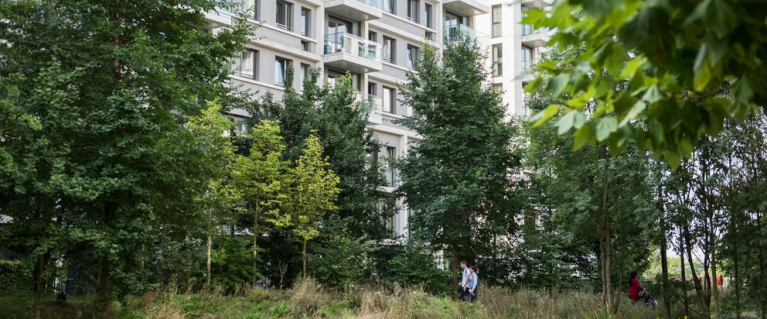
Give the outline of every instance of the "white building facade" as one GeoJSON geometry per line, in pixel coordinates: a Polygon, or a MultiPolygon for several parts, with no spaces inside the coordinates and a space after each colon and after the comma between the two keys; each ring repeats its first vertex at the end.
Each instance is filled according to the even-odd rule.
{"type": "Polygon", "coordinates": [[[504,92],[503,99],[508,108],[507,115],[526,117],[530,115],[530,111],[525,105],[525,95],[523,89],[526,84],[534,78],[530,71],[531,67],[537,63],[549,39],[548,33],[544,30],[537,30],[530,26],[521,23],[524,11],[534,8],[541,8],[545,9],[551,5],[551,0],[490,0],[490,12],[478,18],[478,29],[489,35],[486,43],[490,52],[489,59],[487,59],[488,67],[492,69],[492,84],[499,90],[504,92]]]}
{"type": "MultiPolygon", "coordinates": [[[[231,77],[232,84],[260,95],[270,91],[278,100],[283,96],[286,67],[291,64],[295,72],[294,86],[298,91],[312,68],[322,69],[320,81],[332,85],[339,76],[349,73],[362,101],[372,107],[368,121],[369,127],[384,146],[378,153],[371,155],[382,161],[403,156],[409,151],[407,146],[420,140],[416,133],[393,123],[396,119],[411,115],[413,110],[400,102],[399,84],[403,84],[423,41],[441,51],[445,35],[465,34],[475,36],[479,17],[490,13],[489,0],[234,0],[239,7],[257,8],[249,13],[251,23],[261,23],[260,27],[239,60],[231,77]]],[[[395,210],[393,218],[382,221],[393,236],[407,235],[408,211],[402,200],[398,198],[395,205],[382,201],[380,210],[395,210]]],[[[229,9],[205,14],[211,32],[231,26],[233,18],[229,9]]],[[[387,184],[383,191],[391,192],[400,184],[398,173],[389,167],[386,171],[387,184]]],[[[243,118],[249,115],[241,110],[233,110],[230,116],[243,118]]]]}

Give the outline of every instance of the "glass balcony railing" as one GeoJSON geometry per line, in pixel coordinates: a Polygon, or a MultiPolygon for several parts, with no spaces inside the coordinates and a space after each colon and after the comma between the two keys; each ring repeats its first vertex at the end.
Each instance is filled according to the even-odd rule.
{"type": "Polygon", "coordinates": [[[532,25],[524,24],[522,26],[522,34],[520,35],[525,36],[531,35],[534,33],[534,29],[532,25]]]}
{"type": "MultiPolygon", "coordinates": [[[[382,0],[353,0],[355,1],[372,7],[380,10],[381,8],[382,10],[382,0]]],[[[326,2],[331,1],[333,0],[326,0],[326,2]]]]}
{"type": "Polygon", "coordinates": [[[453,41],[464,38],[467,38],[471,40],[475,40],[478,36],[479,33],[473,29],[465,25],[457,23],[454,21],[449,21],[444,23],[444,35],[447,41],[453,41]]]}
{"type": "Polygon", "coordinates": [[[364,110],[372,116],[376,116],[380,117],[382,110],[382,102],[380,98],[376,96],[372,95],[368,95],[365,99],[361,101],[364,110]]]}
{"type": "Polygon", "coordinates": [[[325,35],[324,54],[347,53],[373,61],[381,61],[381,51],[379,45],[376,43],[345,32],[339,32],[325,35]]]}
{"type": "Polygon", "coordinates": [[[538,59],[533,59],[529,60],[522,60],[522,70],[525,71],[531,70],[535,65],[539,62],[538,59]]]}

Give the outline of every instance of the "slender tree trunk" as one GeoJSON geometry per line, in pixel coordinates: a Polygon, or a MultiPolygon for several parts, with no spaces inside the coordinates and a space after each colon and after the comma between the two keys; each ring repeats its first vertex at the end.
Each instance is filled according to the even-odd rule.
{"type": "Polygon", "coordinates": [[[254,286],[255,288],[258,275],[256,274],[258,273],[257,266],[258,250],[257,241],[259,233],[258,224],[258,213],[255,214],[256,217],[253,228],[253,233],[254,231],[253,238],[253,268],[254,272],[253,281],[253,288],[254,286]]]}
{"type": "Polygon", "coordinates": [[[212,240],[212,236],[211,221],[209,216],[208,227],[207,239],[206,248],[206,281],[205,288],[210,290],[211,284],[211,262],[212,240]]]}
{"type": "Polygon", "coordinates": [[[693,279],[694,285],[701,309],[701,313],[704,319],[710,319],[710,313],[709,315],[708,305],[706,304],[703,289],[701,282],[698,277],[694,267],[694,262],[692,256],[692,250],[690,241],[690,237],[689,226],[686,224],[683,225],[684,233],[684,237],[685,243],[686,253],[690,267],[691,273],[693,279]]]}
{"type": "Polygon", "coordinates": [[[34,319],[41,319],[42,300],[43,296],[44,288],[44,269],[46,262],[45,258],[45,254],[38,255],[37,262],[35,269],[35,289],[34,312],[34,319]]]}
{"type": "Polygon", "coordinates": [[[303,251],[302,249],[303,255],[303,278],[306,279],[307,277],[307,241],[305,238],[303,241],[303,251]]]}
{"type": "Polygon", "coordinates": [[[668,296],[669,296],[669,276],[667,252],[668,247],[667,238],[667,234],[666,213],[664,205],[664,197],[662,179],[658,186],[658,207],[660,215],[659,225],[660,233],[661,266],[662,272],[661,292],[666,312],[667,317],[671,319],[671,307],[668,296]]]}
{"type": "Polygon", "coordinates": [[[609,155],[608,156],[605,149],[604,179],[603,181],[602,200],[602,237],[601,241],[603,246],[602,266],[603,280],[603,299],[606,313],[611,312],[613,304],[611,274],[611,229],[608,205],[609,182],[608,175],[609,155]]]}
{"type": "MultiPolygon", "coordinates": [[[[94,301],[94,310],[92,316],[93,319],[102,318],[107,318],[111,317],[111,305],[112,301],[111,292],[111,272],[113,267],[110,260],[109,256],[104,256],[109,253],[104,252],[98,259],[98,271],[95,296],[94,301]]],[[[110,203],[105,205],[104,214],[104,225],[107,229],[111,229],[112,221],[116,208],[114,204],[110,203]]]]}
{"type": "Polygon", "coordinates": [[[679,231],[679,251],[681,271],[681,280],[683,284],[682,289],[683,297],[684,313],[686,317],[689,317],[689,306],[687,297],[688,287],[689,289],[688,283],[686,279],[685,254],[685,248],[683,238],[682,240],[683,235],[681,229],[679,231]]]}
{"type": "MultiPolygon", "coordinates": [[[[721,319],[721,313],[719,304],[718,281],[716,263],[716,252],[715,245],[712,245],[711,250],[711,270],[713,279],[712,282],[714,303],[714,307],[716,312],[716,318],[721,319]]],[[[713,227],[711,229],[712,243],[715,243],[716,238],[713,232],[713,227]]],[[[713,221],[711,225],[713,226],[713,221]]]]}

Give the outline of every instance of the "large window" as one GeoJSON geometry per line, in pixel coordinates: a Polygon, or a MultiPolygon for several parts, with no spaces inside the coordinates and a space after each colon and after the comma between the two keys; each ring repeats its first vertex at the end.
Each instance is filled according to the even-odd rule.
{"type": "Polygon", "coordinates": [[[257,66],[258,60],[258,51],[249,49],[241,54],[241,56],[238,67],[239,75],[255,79],[257,78],[258,70],[257,66]]]}
{"type": "Polygon", "coordinates": [[[292,11],[293,7],[292,3],[287,2],[278,0],[277,2],[276,19],[277,27],[287,30],[292,31],[292,11]]]}
{"type": "Polygon", "coordinates": [[[302,92],[303,90],[305,81],[309,80],[310,74],[310,69],[309,65],[301,63],[300,67],[299,80],[299,87],[302,92]]]}
{"type": "Polygon", "coordinates": [[[502,23],[501,25],[502,17],[502,5],[492,6],[492,37],[498,37],[502,36],[502,23]]]}
{"type": "Polygon", "coordinates": [[[386,87],[384,86],[382,90],[382,107],[383,111],[392,114],[396,114],[396,90],[392,88],[386,87]]]}
{"type": "Polygon", "coordinates": [[[493,45],[492,48],[492,54],[493,72],[493,76],[499,77],[498,76],[503,76],[502,53],[502,45],[498,44],[500,45],[493,45]]]}
{"type": "Polygon", "coordinates": [[[277,57],[275,60],[275,84],[282,86],[284,85],[285,77],[287,73],[287,69],[290,62],[289,60],[283,58],[277,57]]]}
{"type": "Polygon", "coordinates": [[[426,27],[430,28],[434,28],[433,21],[433,16],[434,12],[432,4],[426,3],[425,6],[425,19],[426,19],[425,23],[426,27]]]}
{"type": "Polygon", "coordinates": [[[407,15],[408,19],[417,23],[419,22],[419,1],[417,0],[408,0],[407,15]]]}
{"type": "Polygon", "coordinates": [[[377,207],[381,220],[381,222],[384,227],[386,233],[393,237],[397,235],[396,234],[394,228],[394,216],[396,212],[395,210],[396,206],[393,200],[389,198],[383,198],[378,200],[377,207]]]}
{"type": "Polygon", "coordinates": [[[386,149],[387,163],[386,172],[386,176],[387,186],[396,187],[397,182],[396,179],[396,170],[393,164],[393,162],[397,160],[396,147],[387,146],[386,149]]]}
{"type": "Polygon", "coordinates": [[[396,58],[395,54],[396,46],[396,42],[394,39],[384,36],[383,39],[383,49],[382,47],[383,53],[382,51],[383,57],[383,61],[392,63],[396,63],[396,58]]]}
{"type": "MultiPolygon", "coordinates": [[[[533,26],[528,24],[523,24],[522,27],[522,36],[530,35],[533,34],[534,30],[533,26]]],[[[523,18],[526,14],[525,11],[531,9],[531,7],[526,6],[522,6],[522,8],[523,18]]]]}
{"type": "Polygon", "coordinates": [[[523,44],[522,49],[522,66],[523,70],[527,70],[531,68],[533,65],[533,49],[525,46],[523,44]]]}
{"type": "Polygon", "coordinates": [[[419,56],[419,47],[411,45],[407,45],[408,54],[408,58],[407,65],[409,68],[413,68],[417,62],[417,60],[419,56]]]}
{"type": "Polygon", "coordinates": [[[394,14],[396,13],[395,10],[396,10],[395,5],[396,0],[383,0],[383,7],[386,12],[394,14]]]}
{"type": "Polygon", "coordinates": [[[247,12],[249,13],[249,18],[251,18],[255,20],[259,20],[259,11],[260,6],[259,4],[259,0],[243,0],[242,3],[242,10],[251,10],[247,12]]]}
{"type": "Polygon", "coordinates": [[[305,8],[301,8],[300,32],[301,35],[308,36],[310,35],[310,26],[311,20],[310,18],[311,12],[309,9],[305,8]]]}

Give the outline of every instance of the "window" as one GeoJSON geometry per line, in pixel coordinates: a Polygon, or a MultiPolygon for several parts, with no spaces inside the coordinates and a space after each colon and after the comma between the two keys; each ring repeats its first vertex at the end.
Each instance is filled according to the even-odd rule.
{"type": "Polygon", "coordinates": [[[287,30],[292,31],[292,12],[293,4],[283,1],[277,1],[277,12],[276,19],[277,27],[287,30]]]}
{"type": "Polygon", "coordinates": [[[388,198],[383,198],[378,200],[377,209],[380,215],[382,225],[383,225],[386,233],[393,237],[397,235],[394,230],[394,224],[395,206],[392,200],[388,198]]]}
{"type": "Polygon", "coordinates": [[[417,23],[419,22],[419,1],[417,0],[408,0],[407,15],[408,19],[417,23]]]}
{"type": "Polygon", "coordinates": [[[368,40],[369,40],[373,42],[378,42],[378,40],[377,33],[373,31],[369,31],[368,34],[368,40]]]}
{"type": "Polygon", "coordinates": [[[425,31],[427,32],[424,35],[424,37],[428,40],[434,41],[434,32],[429,31],[425,31]]]}
{"type": "Polygon", "coordinates": [[[492,48],[492,54],[493,72],[493,76],[499,77],[498,76],[503,76],[502,57],[502,45],[493,45],[492,48]]]}
{"type": "Polygon", "coordinates": [[[301,46],[304,51],[310,52],[310,47],[311,49],[310,42],[308,41],[302,40],[301,42],[301,46]]]}
{"type": "Polygon", "coordinates": [[[496,83],[492,85],[492,86],[495,91],[500,94],[503,94],[504,90],[503,88],[503,84],[501,83],[496,83]]]}
{"type": "Polygon", "coordinates": [[[396,152],[396,148],[388,146],[386,148],[386,154],[388,163],[386,169],[386,176],[387,186],[392,187],[396,187],[396,169],[392,163],[397,159],[396,152]]]}
{"type": "Polygon", "coordinates": [[[408,58],[407,65],[409,68],[413,68],[417,62],[419,55],[419,47],[411,45],[407,45],[408,53],[408,58]]]}
{"type": "Polygon", "coordinates": [[[305,36],[309,36],[310,28],[310,21],[311,23],[310,16],[311,12],[309,9],[305,8],[301,8],[300,32],[301,35],[305,36]]]}
{"type": "Polygon", "coordinates": [[[392,114],[396,114],[396,90],[388,87],[383,87],[382,93],[382,107],[384,112],[387,112],[392,114]]]}
{"type": "Polygon", "coordinates": [[[369,82],[368,85],[368,95],[373,96],[377,96],[377,84],[373,82],[369,82]]]}
{"type": "Polygon", "coordinates": [[[395,14],[395,4],[396,0],[384,0],[384,10],[389,13],[395,14]]]}
{"type": "Polygon", "coordinates": [[[499,5],[492,7],[492,37],[500,37],[502,34],[502,27],[501,23],[502,15],[502,7],[499,5]]]}
{"type": "Polygon", "coordinates": [[[275,84],[282,86],[284,85],[284,83],[285,77],[287,73],[287,69],[289,64],[289,60],[283,58],[277,57],[275,60],[275,84]]]}
{"type": "Polygon", "coordinates": [[[426,19],[425,23],[428,28],[434,28],[433,21],[433,6],[434,5],[426,3],[428,4],[425,4],[425,19],[426,19]]]}
{"type": "Polygon", "coordinates": [[[257,70],[258,56],[258,51],[249,49],[241,54],[241,58],[238,67],[239,75],[256,79],[258,74],[257,70]]]}
{"type": "MultiPolygon", "coordinates": [[[[532,25],[524,24],[522,26],[522,36],[532,35],[534,30],[532,25]]],[[[525,11],[531,9],[531,7],[526,6],[522,6],[522,8],[523,18],[526,14],[525,11]]]]}
{"type": "Polygon", "coordinates": [[[309,65],[301,63],[300,67],[299,80],[299,87],[302,92],[303,90],[305,81],[309,80],[310,74],[310,69],[309,65]]]}
{"type": "Polygon", "coordinates": [[[251,18],[255,20],[259,20],[259,14],[260,10],[259,0],[244,0],[240,3],[242,4],[241,10],[246,11],[249,13],[248,19],[249,18],[251,18]]]}
{"type": "Polygon", "coordinates": [[[531,68],[533,64],[533,49],[525,46],[523,44],[522,49],[522,68],[523,70],[527,70],[531,68]]]}
{"type": "Polygon", "coordinates": [[[383,61],[393,63],[395,63],[396,58],[395,54],[395,50],[396,42],[394,39],[384,36],[383,39],[383,61]]]}

